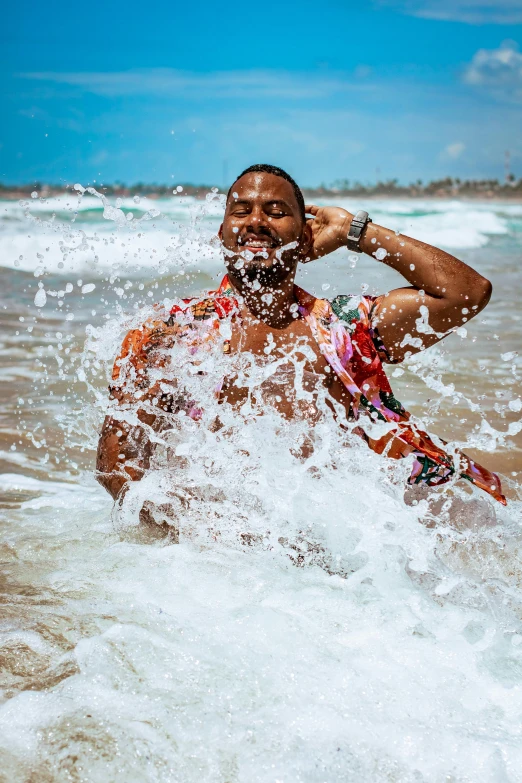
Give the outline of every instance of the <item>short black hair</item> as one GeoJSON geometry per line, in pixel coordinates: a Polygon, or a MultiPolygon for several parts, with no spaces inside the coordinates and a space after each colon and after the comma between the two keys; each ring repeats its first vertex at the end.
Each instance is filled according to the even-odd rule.
{"type": "Polygon", "coordinates": [[[303,195],[300,188],[292,177],[285,171],[279,167],[268,164],[255,164],[248,167],[237,176],[230,188],[227,195],[227,201],[234,184],[243,176],[250,173],[261,172],[269,173],[282,178],[291,184],[294,192],[302,219],[305,220],[305,204],[303,195]]]}

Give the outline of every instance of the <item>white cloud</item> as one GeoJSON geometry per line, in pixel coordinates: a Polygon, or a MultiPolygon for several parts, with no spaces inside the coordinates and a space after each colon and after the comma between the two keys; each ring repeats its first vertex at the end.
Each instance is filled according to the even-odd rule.
{"type": "Polygon", "coordinates": [[[457,21],[472,24],[517,24],[522,23],[522,0],[376,0],[381,5],[392,7],[403,13],[419,17],[449,21],[457,21]]]}
{"type": "Polygon", "coordinates": [[[517,46],[514,42],[505,42],[500,48],[492,50],[481,49],[477,51],[471,62],[464,71],[463,78],[466,83],[486,90],[499,98],[513,102],[522,101],[522,54],[518,51],[517,46]]]}
{"type": "Polygon", "coordinates": [[[461,142],[456,142],[446,146],[443,151],[442,156],[443,158],[447,159],[447,158],[455,160],[461,156],[467,146],[461,142]]]}
{"type": "Polygon", "coordinates": [[[371,89],[367,82],[363,84],[354,83],[350,74],[333,73],[320,75],[303,73],[296,74],[284,71],[266,71],[258,70],[200,73],[164,68],[116,72],[38,72],[18,74],[20,78],[73,86],[89,92],[108,97],[136,95],[182,95],[186,97],[242,98],[255,96],[294,99],[325,97],[337,93],[371,89]]]}

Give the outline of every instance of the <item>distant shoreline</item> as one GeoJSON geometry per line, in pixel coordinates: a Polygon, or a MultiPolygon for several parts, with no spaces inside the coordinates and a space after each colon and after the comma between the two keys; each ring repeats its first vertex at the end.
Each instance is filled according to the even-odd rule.
{"type": "MultiPolygon", "coordinates": [[[[503,201],[522,202],[522,179],[501,183],[497,180],[462,180],[447,178],[424,184],[420,182],[408,185],[401,185],[395,180],[368,185],[364,185],[358,182],[352,184],[345,180],[338,181],[329,186],[309,187],[301,188],[306,200],[343,198],[388,199],[462,200],[499,202],[503,201]]],[[[118,183],[107,185],[95,183],[91,186],[106,197],[127,198],[138,195],[153,199],[177,196],[191,196],[201,200],[213,190],[222,193],[228,190],[214,185],[196,185],[189,183],[181,183],[175,186],[139,183],[129,186],[118,183]]],[[[72,184],[61,185],[37,183],[30,185],[4,185],[0,184],[0,199],[12,201],[31,199],[32,194],[38,194],[32,198],[45,198],[59,196],[67,193],[73,196],[79,195],[72,184]]]]}

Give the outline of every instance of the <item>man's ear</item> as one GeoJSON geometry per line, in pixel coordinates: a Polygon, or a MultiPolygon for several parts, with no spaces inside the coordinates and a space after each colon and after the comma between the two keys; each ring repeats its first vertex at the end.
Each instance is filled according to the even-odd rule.
{"type": "Polygon", "coordinates": [[[300,263],[305,263],[310,259],[313,242],[312,230],[308,221],[306,221],[303,227],[298,249],[299,259],[300,263]]]}
{"type": "Polygon", "coordinates": [[[217,235],[222,242],[223,240],[223,223],[221,223],[217,235]]]}

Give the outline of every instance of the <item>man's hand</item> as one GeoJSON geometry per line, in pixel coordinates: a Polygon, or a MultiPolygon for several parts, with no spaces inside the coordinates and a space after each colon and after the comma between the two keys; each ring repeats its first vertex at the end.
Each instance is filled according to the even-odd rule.
{"type": "Polygon", "coordinates": [[[312,232],[312,245],[305,259],[311,261],[333,252],[339,248],[346,245],[348,233],[353,215],[344,209],[337,207],[320,207],[308,204],[305,208],[307,214],[314,216],[306,221],[312,232]]]}

